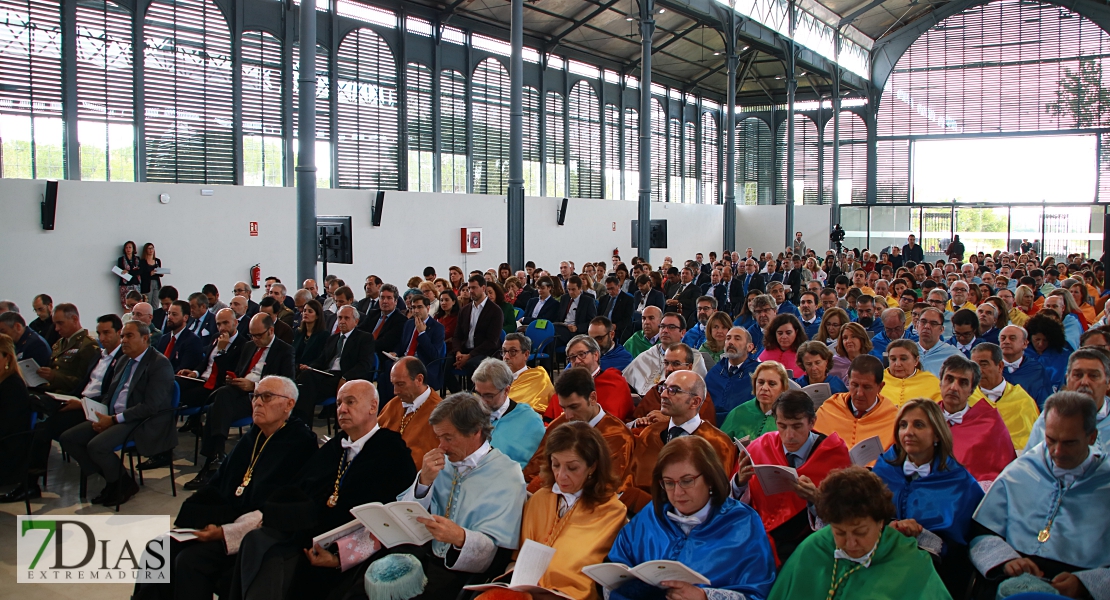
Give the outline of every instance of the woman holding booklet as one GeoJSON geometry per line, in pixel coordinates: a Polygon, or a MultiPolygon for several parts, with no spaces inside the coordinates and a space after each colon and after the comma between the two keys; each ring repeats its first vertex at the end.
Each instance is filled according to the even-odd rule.
{"type": "Polygon", "coordinates": [[[876,475],[858,465],[830,473],[821,485],[816,505],[818,516],[829,525],[808,537],[785,564],[770,595],[770,600],[844,600],[848,599],[897,600],[912,598],[927,600],[951,600],[925,551],[918,549],[916,541],[885,525],[895,514],[891,494],[876,475]]]}
{"type": "MultiPolygon", "coordinates": [[[[754,510],[731,498],[728,477],[708,441],[696,436],[683,436],[669,442],[660,453],[652,474],[652,503],[639,512],[621,531],[608,556],[609,561],[631,566],[662,559],[673,562],[674,568],[685,580],[662,580],[657,587],[650,585],[639,575],[609,592],[611,599],[636,598],[704,599],[735,598],[742,594],[749,600],[765,600],[775,578],[774,560],[762,522],[754,510]],[[689,582],[707,581],[702,587],[689,582]]],[[[667,569],[666,563],[656,568],[667,569]]]]}
{"type": "Polygon", "coordinates": [[[796,366],[806,374],[794,380],[803,388],[812,384],[827,383],[832,394],[844,393],[849,390],[841,378],[830,374],[833,364],[833,353],[825,343],[814,340],[803,343],[797,350],[796,366]]]}
{"type": "Polygon", "coordinates": [[[901,407],[896,423],[894,445],[874,464],[874,473],[879,476],[894,495],[896,511],[892,527],[908,536],[917,538],[921,546],[935,553],[938,571],[947,588],[955,595],[966,591],[972,574],[968,553],[969,531],[973,514],[984,496],[983,490],[973,476],[954,457],[952,434],[939,404],[926,398],[918,398],[908,402],[901,407]]]}
{"type": "Polygon", "coordinates": [[[888,346],[886,352],[889,365],[884,382],[883,394],[896,406],[900,406],[915,398],[929,398],[939,403],[941,397],[939,379],[931,373],[921,368],[920,351],[916,342],[906,339],[893,340],[888,346]]]}
{"type": "MultiPolygon", "coordinates": [[[[627,510],[615,493],[617,482],[612,470],[608,446],[601,434],[586,422],[576,421],[560,425],[548,435],[545,447],[545,460],[542,474],[546,485],[530,498],[525,506],[521,531],[521,543],[531,540],[555,549],[551,561],[536,584],[578,600],[594,600],[599,597],[594,582],[581,572],[583,567],[604,561],[618,533],[625,524],[627,510]]],[[[481,595],[479,600],[528,598],[527,594],[503,589],[481,595]]]]}

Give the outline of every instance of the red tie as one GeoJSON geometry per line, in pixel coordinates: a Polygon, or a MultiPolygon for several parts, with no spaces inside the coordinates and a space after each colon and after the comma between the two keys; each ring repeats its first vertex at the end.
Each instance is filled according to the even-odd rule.
{"type": "Polygon", "coordinates": [[[406,354],[406,356],[415,356],[418,340],[418,333],[414,328],[414,332],[406,354]]]}
{"type": "Polygon", "coordinates": [[[250,374],[253,370],[260,359],[262,355],[266,348],[258,348],[252,358],[246,371],[246,374],[250,374]]]}
{"type": "Polygon", "coordinates": [[[373,332],[373,336],[375,340],[377,340],[381,329],[386,319],[383,315],[379,320],[373,332]]]}
{"type": "Polygon", "coordinates": [[[168,358],[170,357],[173,351],[175,345],[176,337],[171,335],[170,340],[163,354],[168,358]]]}
{"type": "Polygon", "coordinates": [[[218,372],[219,371],[219,367],[213,363],[210,373],[209,377],[205,383],[203,388],[210,390],[214,390],[218,372]]]}

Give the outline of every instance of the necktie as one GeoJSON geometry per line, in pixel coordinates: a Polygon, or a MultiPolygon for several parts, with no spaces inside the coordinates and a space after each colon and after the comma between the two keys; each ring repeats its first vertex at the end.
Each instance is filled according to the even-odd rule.
{"type": "Polygon", "coordinates": [[[617,299],[612,297],[610,297],[609,305],[606,317],[612,320],[612,314],[614,310],[617,299]]]}
{"type": "MultiPolygon", "coordinates": [[[[219,372],[219,366],[215,364],[213,358],[212,362],[209,376],[204,385],[204,388],[210,390],[214,390],[218,372],[219,372]]],[[[213,348],[213,354],[217,351],[213,348]]]]}
{"type": "Polygon", "coordinates": [[[252,357],[248,367],[244,376],[252,372],[259,361],[262,355],[266,348],[259,347],[256,351],[252,357]]]}
{"type": "Polygon", "coordinates": [[[738,374],[740,367],[731,365],[729,367],[729,376],[730,378],[735,376],[738,374]]]}
{"type": "Polygon", "coordinates": [[[414,326],[414,331],[410,343],[406,352],[406,356],[415,356],[417,346],[418,342],[418,334],[414,326]]]}
{"type": "Polygon", "coordinates": [[[907,460],[903,464],[903,472],[906,477],[913,477],[915,474],[918,477],[927,477],[931,472],[931,465],[927,463],[920,466],[915,466],[911,461],[907,460]]]}
{"type": "Polygon", "coordinates": [[[788,453],[787,456],[787,460],[791,467],[796,469],[802,462],[801,457],[794,453],[788,453]]]}
{"type": "Polygon", "coordinates": [[[687,435],[684,429],[678,426],[674,426],[665,432],[666,437],[666,441],[670,441],[682,436],[687,435]]]}
{"type": "Polygon", "coordinates": [[[340,335],[338,340],[336,352],[336,356],[341,357],[345,342],[346,335],[340,335]]]}
{"type": "Polygon", "coordinates": [[[383,315],[379,320],[373,332],[373,336],[375,340],[377,340],[386,319],[387,318],[383,315]]]}
{"type": "Polygon", "coordinates": [[[175,346],[176,337],[171,334],[169,342],[164,352],[164,356],[170,358],[172,354],[173,350],[175,346]]]}
{"type": "Polygon", "coordinates": [[[116,402],[122,390],[123,386],[127,383],[134,365],[135,361],[129,358],[126,363],[124,368],[113,390],[110,401],[108,404],[108,408],[112,413],[113,415],[116,414],[115,407],[116,402]]]}

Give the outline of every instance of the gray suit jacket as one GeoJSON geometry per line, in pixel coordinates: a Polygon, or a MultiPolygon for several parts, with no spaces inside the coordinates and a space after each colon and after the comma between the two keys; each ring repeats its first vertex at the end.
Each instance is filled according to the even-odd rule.
{"type": "MultiPolygon", "coordinates": [[[[164,410],[168,412],[144,423],[135,430],[132,436],[141,455],[149,456],[173,449],[178,444],[178,434],[173,413],[167,410],[171,408],[175,381],[173,370],[169,360],[151,347],[134,368],[127,397],[127,405],[122,414],[124,423],[133,423],[141,421],[164,410]]],[[[110,398],[115,388],[120,382],[116,380],[103,398],[110,398]]],[[[123,365],[117,365],[117,372],[122,373],[123,365]]]]}

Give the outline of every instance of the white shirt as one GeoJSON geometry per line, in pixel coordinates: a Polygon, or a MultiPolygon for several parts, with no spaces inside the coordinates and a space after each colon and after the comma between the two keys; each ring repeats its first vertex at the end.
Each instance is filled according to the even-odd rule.
{"type": "MultiPolygon", "coordinates": [[[[214,345],[211,352],[210,352],[207,369],[200,375],[200,379],[207,380],[211,374],[214,364],[214,360],[217,356],[225,354],[225,350],[218,350],[214,345]]],[[[237,331],[229,338],[228,347],[230,347],[237,337],[239,331],[237,331]]]]}
{"type": "Polygon", "coordinates": [[[1005,368],[1010,372],[1012,372],[1017,369],[1022,365],[1024,359],[1024,355],[1018,358],[1018,360],[1013,362],[1009,362],[1004,359],[1003,360],[1005,368]]]}
{"type": "Polygon", "coordinates": [[[475,344],[475,333],[480,315],[488,299],[488,296],[480,303],[476,305],[473,305],[470,317],[470,327],[468,335],[468,348],[472,349],[475,344]]]}
{"type": "MultiPolygon", "coordinates": [[[[863,413],[859,418],[865,416],[875,408],[878,404],[881,397],[877,395],[874,403],[867,409],[863,413]]],[[[857,411],[853,402],[849,399],[849,407],[854,416],[857,411]]]]}
{"type": "Polygon", "coordinates": [[[516,381],[524,372],[528,370],[528,366],[526,364],[524,367],[517,371],[513,373],[513,380],[516,381]]]}
{"type": "MultiPolygon", "coordinates": [[[[451,462],[452,466],[457,470],[460,475],[464,475],[476,467],[482,458],[489,453],[492,448],[489,442],[485,441],[479,449],[459,462],[451,462]]],[[[428,492],[431,486],[422,485],[419,481],[419,474],[418,472],[414,493],[417,501],[426,509],[430,510],[431,506],[431,498],[428,492]]]]}
{"type": "Polygon", "coordinates": [[[942,405],[942,410],[944,417],[948,424],[950,426],[962,423],[964,417],[971,406],[966,405],[963,409],[955,413],[949,413],[942,405]]]}
{"type": "Polygon", "coordinates": [[[261,380],[262,374],[268,354],[276,337],[276,336],[271,339],[270,344],[266,346],[252,370],[243,377],[257,384],[261,380]]]}
{"type": "Polygon", "coordinates": [[[1052,466],[1053,476],[1064,481],[1066,485],[1070,486],[1078,477],[1082,476],[1096,456],[1101,456],[1101,447],[1097,443],[1089,447],[1088,457],[1078,466],[1072,469],[1063,469],[1059,467],[1053,462],[1052,466]]]}
{"type": "Polygon", "coordinates": [[[574,323],[575,321],[578,304],[581,298],[582,298],[582,294],[579,294],[579,296],[571,301],[567,314],[564,320],[567,323],[574,323]]]}
{"type": "Polygon", "coordinates": [[[987,389],[980,387],[980,390],[986,398],[992,402],[996,402],[1001,398],[1004,393],[1007,382],[1003,379],[999,385],[995,387],[987,389]]]}
{"type": "Polygon", "coordinates": [[[874,548],[861,558],[853,558],[841,549],[837,548],[834,552],[834,558],[839,559],[847,560],[861,565],[865,568],[869,567],[875,551],[879,542],[877,540],[874,548]]]}
{"type": "Polygon", "coordinates": [[[504,403],[496,409],[491,411],[490,419],[494,423],[498,420],[503,417],[506,412],[507,412],[510,405],[510,399],[506,396],[504,403]]]}
{"type": "Polygon", "coordinates": [[[402,404],[405,409],[405,416],[416,412],[427,399],[429,398],[432,391],[431,387],[428,387],[422,394],[415,398],[411,404],[402,401],[402,404]]]}
{"type": "MultiPolygon", "coordinates": [[[[329,370],[336,371],[341,370],[340,363],[342,353],[341,351],[336,353],[336,355],[329,367],[329,370]]],[[[350,332],[346,333],[347,334],[340,333],[340,340],[344,344],[344,348],[348,340],[350,332]]],[[[337,344],[338,347],[338,341],[337,344]]]]}
{"type": "Polygon", "coordinates": [[[98,363],[91,373],[89,382],[80,395],[86,398],[93,398],[98,397],[102,394],[103,388],[103,380],[108,367],[115,356],[119,354],[121,346],[118,345],[113,351],[106,353],[102,351],[102,356],[98,363]]]}
{"type": "Polygon", "coordinates": [[[595,428],[605,415],[604,409],[599,406],[599,410],[596,416],[588,422],[591,428],[595,428]]]}
{"type": "MultiPolygon", "coordinates": [[[[682,424],[677,426],[684,430],[688,434],[692,435],[702,422],[700,414],[695,414],[694,417],[682,424]]],[[[668,425],[667,431],[676,426],[676,425],[672,417],[668,425]]]]}
{"type": "Polygon", "coordinates": [[[1097,412],[1096,417],[1096,422],[1100,422],[1106,418],[1110,413],[1110,401],[1104,397],[1103,402],[1101,409],[1097,412]]]}
{"type": "Polygon", "coordinates": [[[558,496],[559,502],[558,513],[560,517],[565,516],[566,512],[570,510],[582,496],[583,490],[573,493],[569,493],[563,492],[557,483],[554,483],[552,487],[552,492],[558,496]]]}
{"type": "MultiPolygon", "coordinates": [[[[115,416],[115,420],[119,423],[124,423],[123,412],[127,406],[127,399],[130,385],[141,361],[150,350],[149,346],[141,355],[133,359],[134,364],[132,367],[127,380],[120,382],[120,391],[113,406],[111,408],[115,416]]],[[[126,362],[124,362],[120,368],[126,368],[126,362]]]]}
{"type": "Polygon", "coordinates": [[[707,501],[704,507],[692,515],[687,516],[670,511],[666,511],[667,518],[676,524],[687,536],[691,530],[707,520],[712,503],[707,501]]]}
{"type": "Polygon", "coordinates": [[[347,438],[341,440],[341,446],[347,453],[347,462],[353,461],[368,441],[381,427],[376,424],[370,431],[358,439],[353,441],[347,438]]]}
{"type": "Polygon", "coordinates": [[[538,316],[544,304],[550,297],[546,298],[539,297],[536,305],[530,317],[534,319],[538,318],[538,316]]]}

